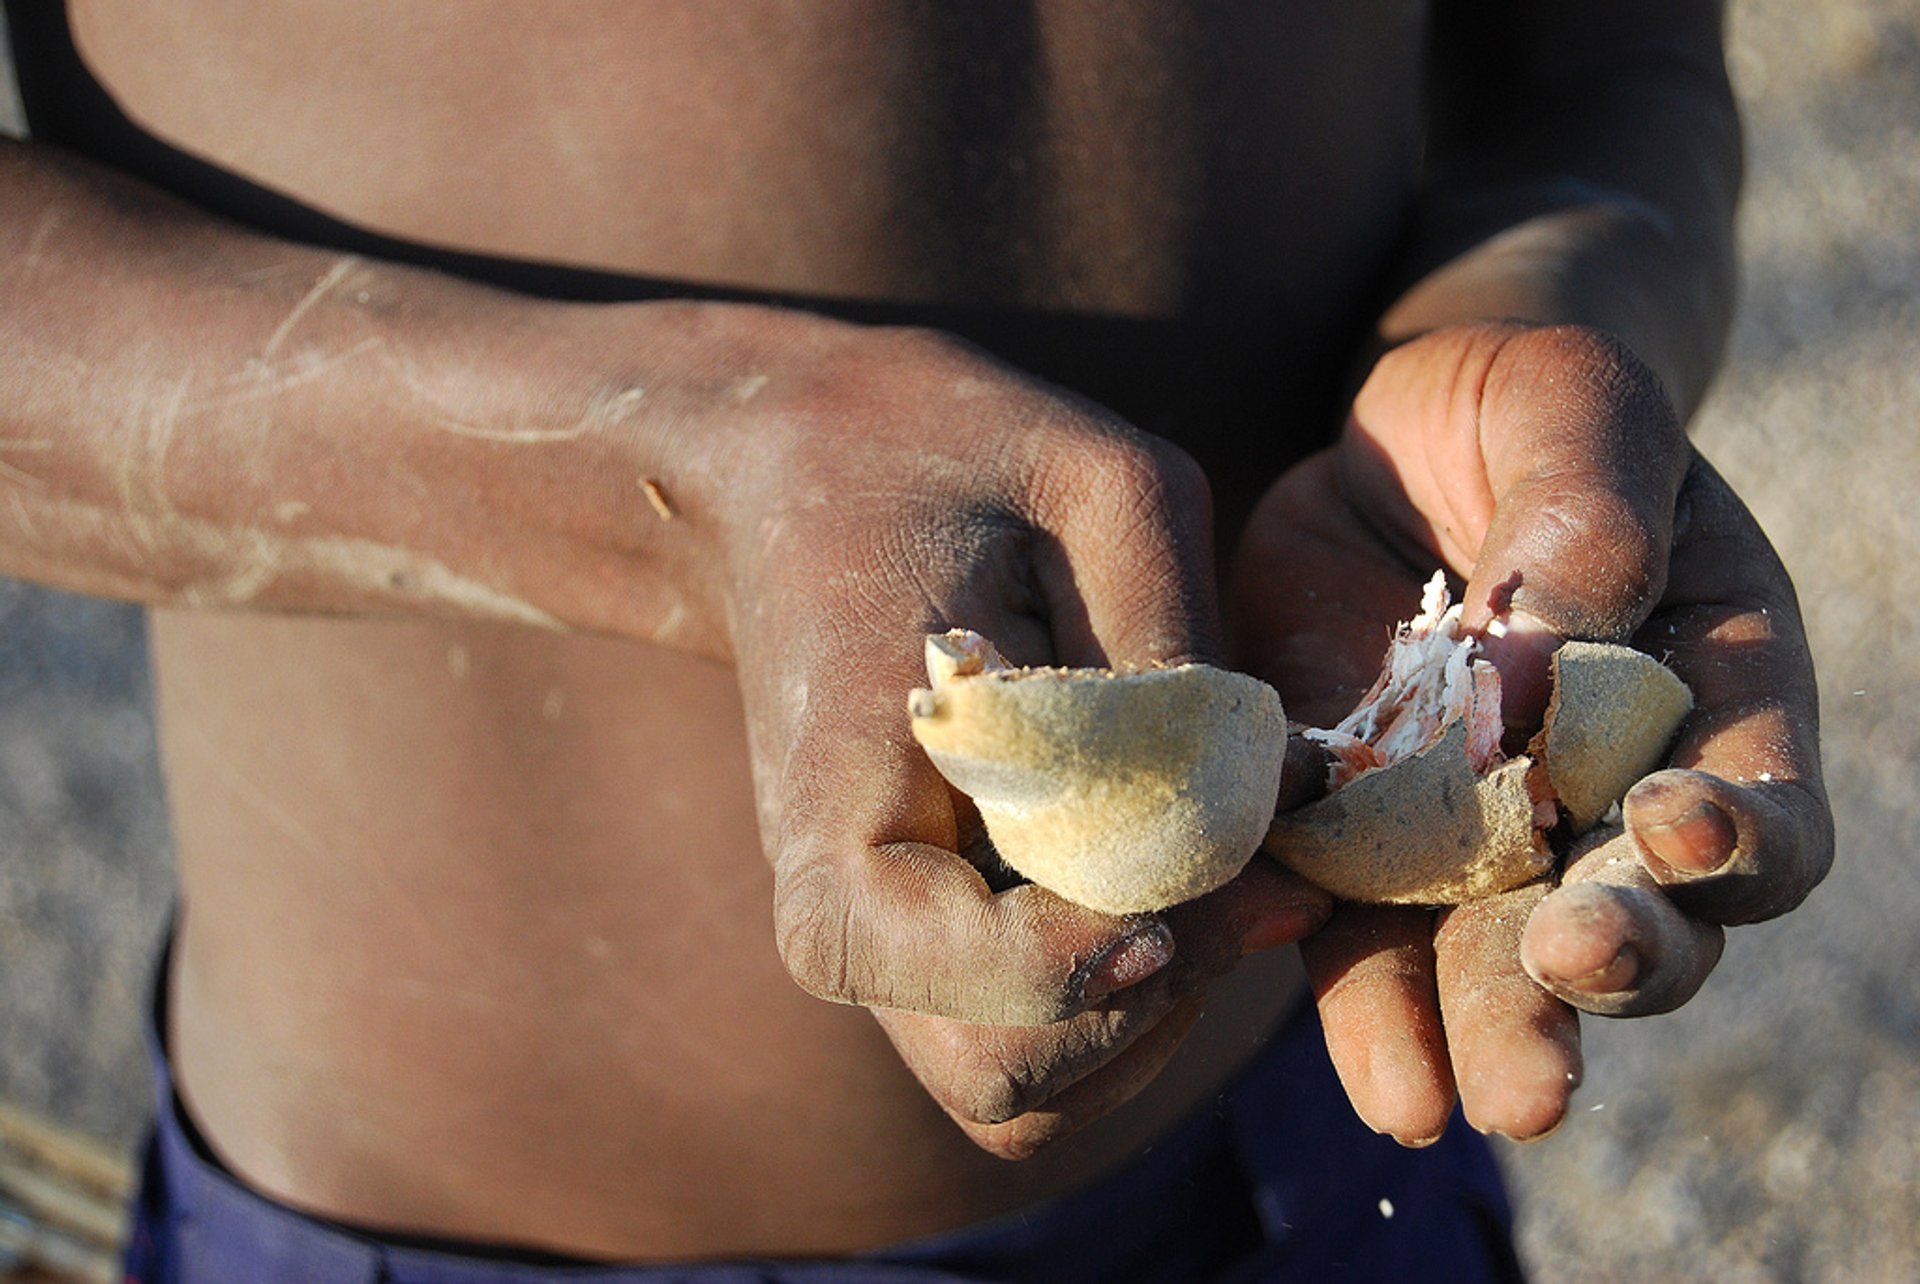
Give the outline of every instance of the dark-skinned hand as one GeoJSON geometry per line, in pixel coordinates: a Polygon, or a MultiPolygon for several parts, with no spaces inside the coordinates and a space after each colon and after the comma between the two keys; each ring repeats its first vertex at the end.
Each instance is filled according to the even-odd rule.
{"type": "Polygon", "coordinates": [[[1415,612],[1422,582],[1440,565],[1464,585],[1465,623],[1475,629],[1500,616],[1507,633],[1486,643],[1505,680],[1504,714],[1515,736],[1539,722],[1551,650],[1568,638],[1630,642],[1670,664],[1697,700],[1664,768],[1637,784],[1624,801],[1625,835],[1576,857],[1555,890],[1541,884],[1450,910],[1340,904],[1325,929],[1302,944],[1332,1057],[1358,1113],[1374,1128],[1415,1146],[1439,1137],[1457,1097],[1471,1125],[1517,1138],[1541,1137],[1559,1123],[1582,1073],[1576,1009],[1626,1017],[1670,1010],[1693,996],[1720,956],[1723,927],[1773,917],[1799,904],[1830,866],[1833,828],[1819,773],[1815,684],[1791,582],[1746,507],[1684,437],[1656,379],[1622,345],[1592,330],[1504,325],[1437,330],[1384,354],[1357,396],[1343,437],[1281,478],[1252,518],[1232,575],[1229,610],[1242,666],[1277,685],[1292,720],[1331,726],[1371,684],[1394,624],[1415,612]]]}
{"type": "Polygon", "coordinates": [[[939,335],[808,326],[781,355],[788,371],[753,402],[752,450],[731,469],[724,608],[746,708],[765,838],[776,877],[776,932],[793,977],[815,995],[871,1007],[908,1067],[969,1136],[992,1153],[1018,1157],[1116,1107],[1156,1075],[1192,1021],[1203,986],[1249,951],[1293,941],[1325,919],[1329,898],[1264,860],[1212,895],[1163,914],[1116,917],[1081,908],[1032,885],[995,885],[963,854],[979,850],[977,815],[937,773],[908,733],[906,693],[924,682],[923,635],[961,625],[987,635],[1017,664],[1105,665],[1215,658],[1218,623],[1208,490],[1196,466],[1177,450],[939,335]]]}

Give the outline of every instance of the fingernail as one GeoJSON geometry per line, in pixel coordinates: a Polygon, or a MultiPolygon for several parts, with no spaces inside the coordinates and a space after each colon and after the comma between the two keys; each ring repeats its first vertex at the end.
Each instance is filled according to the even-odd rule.
{"type": "Polygon", "coordinates": [[[1164,968],[1174,957],[1174,944],[1171,930],[1160,920],[1149,920],[1146,924],[1082,966],[1079,989],[1084,1001],[1091,1002],[1138,983],[1164,968]]]}
{"type": "Polygon", "coordinates": [[[1392,1134],[1396,1142],[1405,1149],[1423,1149],[1431,1146],[1438,1142],[1444,1133],[1435,1133],[1427,1136],[1406,1136],[1399,1134],[1392,1134]]]}
{"type": "Polygon", "coordinates": [[[1729,816],[1712,801],[1703,799],[1669,816],[1660,816],[1658,799],[1634,808],[1632,829],[1658,873],[1663,871],[1679,880],[1701,878],[1719,870],[1731,860],[1737,840],[1737,831],[1729,816]]]}
{"type": "Polygon", "coordinates": [[[1559,983],[1567,988],[1593,995],[1614,994],[1628,989],[1638,977],[1639,968],[1637,952],[1631,944],[1625,944],[1609,963],[1591,973],[1575,978],[1562,978],[1559,983]]]}
{"type": "Polygon", "coordinates": [[[1492,619],[1483,631],[1482,652],[1501,672],[1503,719],[1510,727],[1536,728],[1542,718],[1550,692],[1551,657],[1564,640],[1546,621],[1524,610],[1514,608],[1492,619]]]}
{"type": "Polygon", "coordinates": [[[1524,609],[1511,608],[1493,617],[1484,631],[1492,639],[1511,646],[1525,645],[1537,650],[1551,651],[1559,645],[1561,638],[1557,631],[1542,618],[1524,609]]]}

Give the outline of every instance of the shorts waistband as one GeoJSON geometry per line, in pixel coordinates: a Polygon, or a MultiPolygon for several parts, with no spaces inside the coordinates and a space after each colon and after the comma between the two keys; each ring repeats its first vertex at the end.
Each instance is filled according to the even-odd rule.
{"type": "Polygon", "coordinates": [[[313,1218],[254,1192],[221,1166],[196,1135],[175,1093],[160,1031],[165,994],[164,958],[148,1041],[153,1054],[157,1109],[129,1261],[128,1284],[772,1284],[962,1284],[981,1281],[1048,1282],[1312,1279],[1356,1265],[1355,1246],[1386,1275],[1363,1269],[1348,1278],[1417,1277],[1446,1262],[1448,1279],[1517,1279],[1504,1192],[1486,1144],[1456,1121],[1440,1143],[1413,1153],[1367,1130],[1354,1115],[1328,1061],[1310,1009],[1290,1020],[1228,1090],[1121,1169],[1068,1196],[997,1220],[843,1259],[608,1265],[505,1256],[483,1246],[419,1247],[313,1218]]]}

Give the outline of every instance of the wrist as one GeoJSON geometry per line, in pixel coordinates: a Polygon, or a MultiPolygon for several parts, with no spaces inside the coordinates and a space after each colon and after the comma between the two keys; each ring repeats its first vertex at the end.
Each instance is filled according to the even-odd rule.
{"type": "Polygon", "coordinates": [[[1697,405],[1718,362],[1731,313],[1731,267],[1710,247],[1690,245],[1673,219],[1659,207],[1630,193],[1581,180],[1559,180],[1434,196],[1423,215],[1416,260],[1434,264],[1385,311],[1375,331],[1381,349],[1436,329],[1461,323],[1514,321],[1544,325],[1570,324],[1601,331],[1622,342],[1659,375],[1675,404],[1685,412],[1697,405]]]}

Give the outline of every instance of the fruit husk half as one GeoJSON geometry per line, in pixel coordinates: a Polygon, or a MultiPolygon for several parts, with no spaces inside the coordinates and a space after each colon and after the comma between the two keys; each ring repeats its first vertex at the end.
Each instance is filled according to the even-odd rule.
{"type": "Polygon", "coordinates": [[[1366,902],[1449,906],[1501,893],[1547,874],[1554,859],[1544,831],[1561,817],[1574,835],[1600,821],[1643,774],[1656,767],[1693,701],[1683,682],[1655,659],[1627,646],[1575,642],[1561,647],[1552,664],[1552,690],[1542,730],[1524,754],[1478,775],[1467,760],[1465,724],[1455,721],[1429,748],[1390,766],[1367,772],[1315,803],[1275,818],[1264,848],[1303,876],[1343,899],[1366,902]]]}
{"type": "Polygon", "coordinates": [[[1554,792],[1577,834],[1594,826],[1637,781],[1658,765],[1677,727],[1692,709],[1692,696],[1685,683],[1656,659],[1630,647],[1571,641],[1558,650],[1552,660],[1553,688],[1537,750],[1546,764],[1554,792]]]}
{"type": "Polygon", "coordinates": [[[1272,818],[1285,751],[1286,724],[1277,692],[1255,678],[1200,664],[1138,670],[1005,668],[983,639],[960,631],[928,639],[929,688],[913,692],[909,706],[912,733],[945,778],[974,801],[998,857],[1019,874],[1077,904],[1115,914],[1159,910],[1199,896],[1234,878],[1257,850],[1272,818]]]}
{"type": "Polygon", "coordinates": [[[1379,903],[1456,904],[1489,896],[1533,880],[1552,866],[1553,854],[1535,823],[1535,797],[1527,779],[1535,764],[1524,756],[1507,761],[1481,777],[1467,759],[1467,726],[1457,720],[1427,749],[1392,766],[1366,773],[1319,801],[1274,819],[1265,847],[1301,875],[1342,899],[1379,903]]]}

